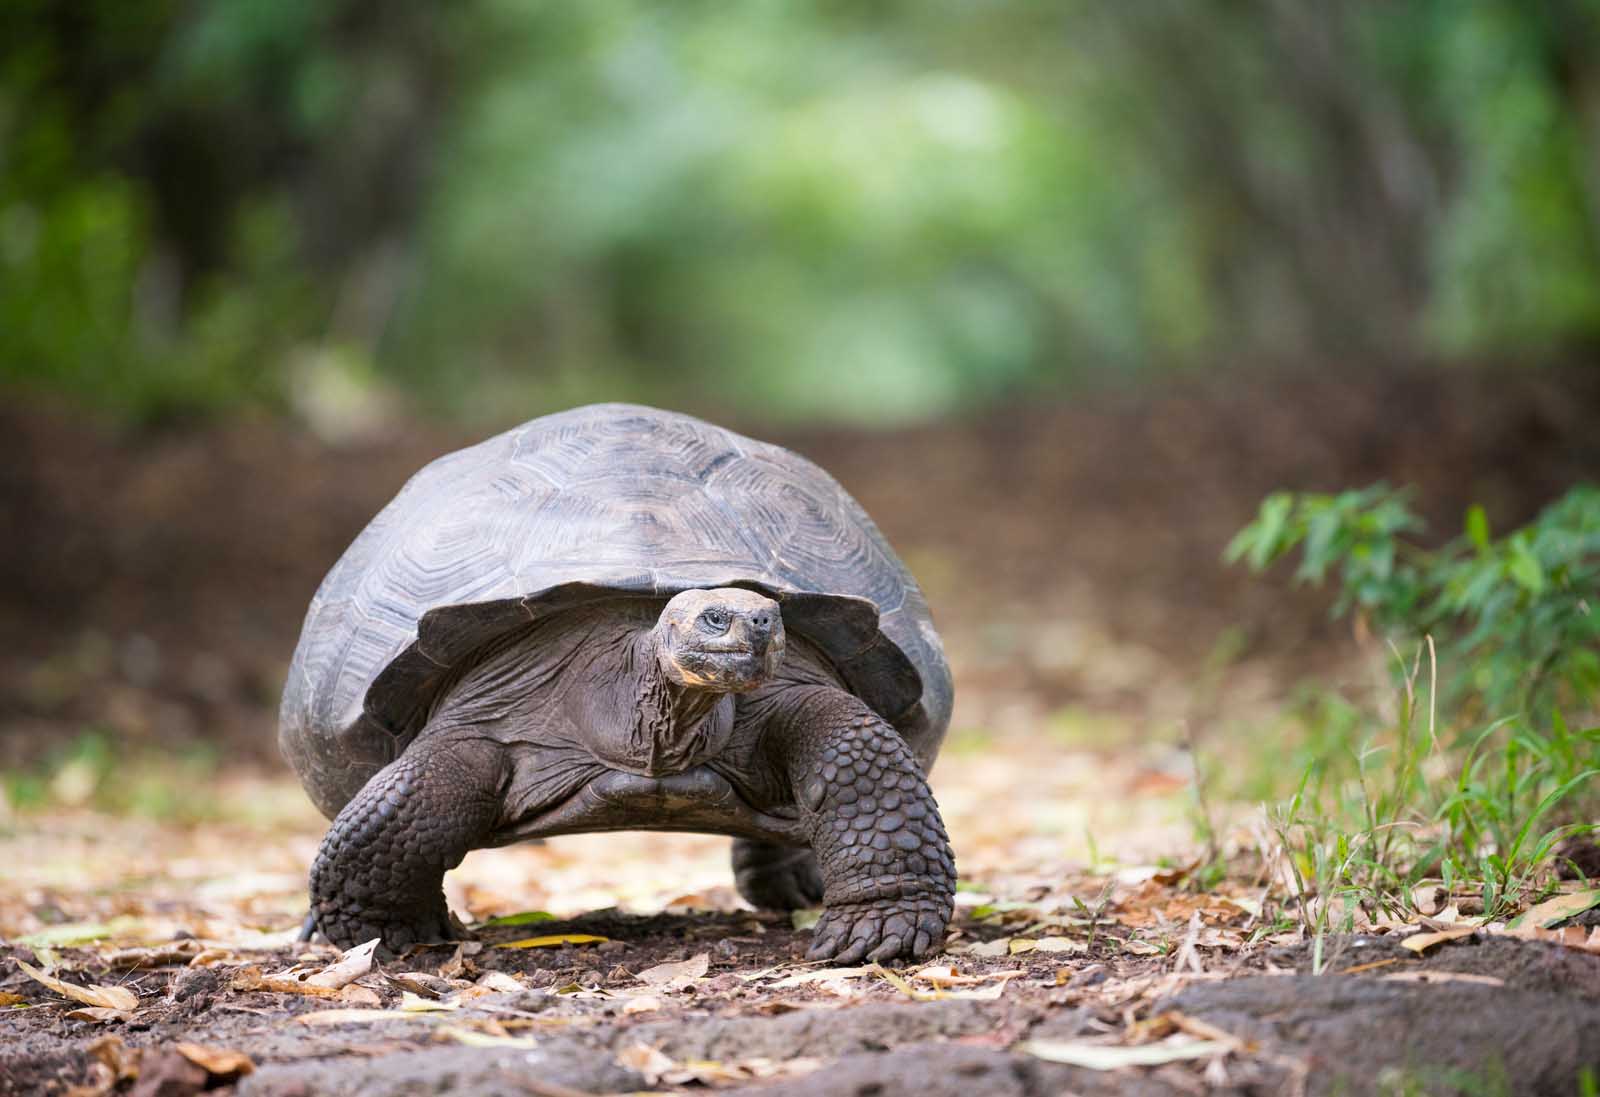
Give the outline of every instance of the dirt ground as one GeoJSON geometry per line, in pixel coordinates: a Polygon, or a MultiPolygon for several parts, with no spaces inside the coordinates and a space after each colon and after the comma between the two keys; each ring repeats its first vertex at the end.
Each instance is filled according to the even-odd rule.
{"type": "Polygon", "coordinates": [[[1318,595],[1223,568],[1218,553],[1267,490],[1410,482],[1440,536],[1453,532],[1468,501],[1483,501],[1498,529],[1524,519],[1575,481],[1600,476],[1600,373],[1578,367],[1534,372],[1245,375],[879,434],[753,430],[793,446],[832,470],[877,519],[926,586],[957,673],[957,719],[933,780],[958,854],[963,888],[947,952],[903,971],[820,969],[802,962],[807,930],[742,907],[731,891],[725,839],[663,834],[588,836],[475,854],[450,879],[450,899],[478,940],[385,962],[338,989],[302,982],[340,959],[335,949],[292,942],[321,821],[274,756],[274,705],[307,599],[345,543],[418,465],[470,437],[416,426],[339,447],[268,420],[129,434],[38,404],[0,409],[0,529],[0,740],[8,797],[0,816],[0,1093],[146,1094],[597,1093],[750,1089],[779,1094],[1576,1093],[1582,1068],[1600,1064],[1600,955],[1486,931],[1413,952],[1388,935],[1323,941],[1321,973],[1303,935],[1261,904],[1272,865],[1246,805],[1211,805],[1228,825],[1226,879],[1195,880],[1193,738],[1229,734],[1307,673],[1358,677],[1359,652],[1318,595]],[[23,963],[79,986],[127,989],[135,999],[69,1000],[25,972],[23,963]]]}

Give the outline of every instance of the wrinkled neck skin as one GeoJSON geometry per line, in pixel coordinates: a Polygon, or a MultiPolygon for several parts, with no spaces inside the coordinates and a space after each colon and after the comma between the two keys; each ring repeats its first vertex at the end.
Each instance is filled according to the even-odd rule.
{"type": "Polygon", "coordinates": [[[626,650],[614,697],[629,713],[629,731],[624,759],[609,759],[637,772],[655,776],[683,772],[718,752],[732,731],[733,696],[677,684],[664,672],[658,654],[656,630],[648,629],[634,637],[626,650]]]}

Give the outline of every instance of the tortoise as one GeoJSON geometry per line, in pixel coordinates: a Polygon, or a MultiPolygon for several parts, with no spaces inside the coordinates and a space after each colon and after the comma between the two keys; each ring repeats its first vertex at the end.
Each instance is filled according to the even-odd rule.
{"type": "Polygon", "coordinates": [[[631,404],[600,404],[544,416],[433,462],[413,476],[332,567],[311,602],[286,683],[280,713],[280,748],[318,808],[332,820],[311,869],[309,927],[341,947],[379,938],[389,951],[458,935],[442,894],[442,876],[472,849],[576,832],[654,828],[730,835],[737,890],[761,909],[824,906],[807,955],[845,963],[920,958],[940,948],[953,906],[955,864],[926,776],[949,725],[951,676],[922,591],[864,510],[821,468],[796,454],[684,415],[631,404]]]}

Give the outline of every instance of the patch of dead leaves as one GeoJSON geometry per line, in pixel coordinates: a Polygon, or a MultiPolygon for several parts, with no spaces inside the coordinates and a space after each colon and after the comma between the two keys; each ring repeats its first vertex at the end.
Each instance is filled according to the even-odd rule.
{"type": "MultiPolygon", "coordinates": [[[[123,1015],[123,1019],[138,1007],[138,996],[134,991],[122,986],[79,986],[51,976],[19,959],[13,958],[19,969],[36,982],[64,997],[96,1009],[109,1010],[123,1015]]],[[[95,1015],[94,1020],[109,1019],[95,1015]]]]}
{"type": "Polygon", "coordinates": [[[657,1048],[641,1043],[632,1043],[618,1052],[616,1058],[620,1064],[641,1074],[648,1085],[685,1085],[696,1084],[712,1087],[743,1085],[751,1082],[803,1075],[813,1072],[822,1065],[822,1060],[813,1058],[798,1058],[783,1060],[760,1057],[730,1061],[702,1060],[676,1061],[657,1048]]]}

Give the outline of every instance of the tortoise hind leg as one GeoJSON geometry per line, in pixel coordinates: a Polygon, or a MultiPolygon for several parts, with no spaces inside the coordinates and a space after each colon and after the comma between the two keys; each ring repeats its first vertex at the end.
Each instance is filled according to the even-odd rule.
{"type": "Polygon", "coordinates": [[[318,930],[333,944],[347,948],[377,936],[390,951],[455,936],[442,888],[443,875],[489,835],[501,815],[501,748],[480,739],[424,736],[373,777],[337,816],[322,842],[310,873],[311,915],[318,930]]]}
{"type": "Polygon", "coordinates": [[[820,907],[823,897],[823,881],[814,854],[808,849],[736,838],[733,844],[732,859],[737,889],[742,897],[758,908],[784,911],[820,907]]]}

